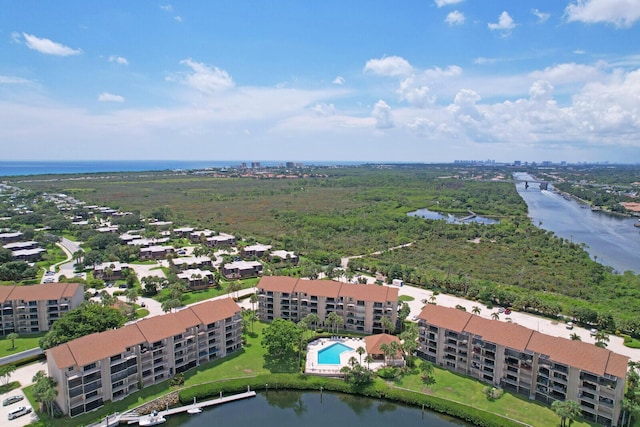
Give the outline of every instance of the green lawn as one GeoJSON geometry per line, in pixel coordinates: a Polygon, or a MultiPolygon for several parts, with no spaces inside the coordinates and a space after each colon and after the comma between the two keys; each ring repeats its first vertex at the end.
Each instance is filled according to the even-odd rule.
{"type": "Polygon", "coordinates": [[[44,336],[44,332],[39,334],[36,334],[21,336],[15,340],[15,347],[16,348],[12,349],[12,342],[4,336],[0,341],[0,357],[4,357],[13,354],[38,347],[39,346],[38,342],[40,337],[44,336]]]}
{"type": "MultiPolygon", "coordinates": [[[[396,386],[436,396],[461,403],[527,423],[533,426],[559,426],[559,418],[549,407],[530,400],[524,396],[505,392],[499,399],[491,401],[482,393],[486,384],[441,368],[435,367],[434,373],[435,383],[427,385],[421,380],[419,373],[406,375],[394,382],[396,386]]],[[[586,427],[592,424],[582,422],[573,422],[572,427],[586,427]]]]}
{"type": "Polygon", "coordinates": [[[404,302],[414,301],[415,299],[414,297],[407,295],[400,295],[398,298],[399,301],[404,302]]]}

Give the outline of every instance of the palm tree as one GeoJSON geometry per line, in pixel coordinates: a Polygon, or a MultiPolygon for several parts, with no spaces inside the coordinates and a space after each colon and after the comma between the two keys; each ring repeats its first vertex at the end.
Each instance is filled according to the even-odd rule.
{"type": "Polygon", "coordinates": [[[574,341],[581,341],[581,336],[576,333],[572,333],[570,336],[570,339],[574,341]]]}
{"type": "Polygon", "coordinates": [[[433,294],[429,297],[429,301],[430,303],[435,305],[436,303],[436,296],[437,295],[433,294]]]}
{"type": "Polygon", "coordinates": [[[237,291],[241,290],[241,286],[239,282],[235,281],[228,285],[229,294],[235,294],[234,298],[237,299],[238,297],[237,291]]]}
{"type": "Polygon", "coordinates": [[[362,356],[365,352],[366,354],[366,349],[364,347],[360,346],[356,349],[356,353],[359,355],[360,359],[360,364],[362,364],[362,356]]]}
{"type": "Polygon", "coordinates": [[[250,301],[252,308],[252,310],[256,311],[255,310],[255,305],[258,301],[258,297],[256,293],[252,293],[249,300],[250,301]]]}
{"type": "Polygon", "coordinates": [[[317,329],[318,324],[320,321],[320,319],[318,315],[314,313],[309,313],[311,314],[306,315],[304,319],[304,320],[308,325],[312,325],[313,323],[313,330],[317,329]]]}
{"type": "Polygon", "coordinates": [[[19,338],[19,334],[14,332],[13,333],[9,333],[6,337],[6,339],[11,340],[11,344],[12,344],[11,350],[15,349],[15,340],[19,338]]]}
{"type": "Polygon", "coordinates": [[[427,382],[431,381],[434,370],[434,367],[432,363],[428,361],[425,360],[424,359],[420,365],[420,369],[422,376],[423,381],[427,382]]]}
{"type": "Polygon", "coordinates": [[[392,321],[386,317],[382,317],[380,320],[381,325],[383,329],[383,332],[386,332],[391,333],[394,328],[394,325],[392,321]]]}
{"type": "Polygon", "coordinates": [[[561,419],[561,427],[567,427],[567,420],[570,426],[576,417],[577,418],[581,413],[580,405],[576,401],[568,400],[563,401],[554,401],[551,406],[553,410],[561,419]]]}
{"type": "Polygon", "coordinates": [[[478,315],[481,313],[481,310],[479,306],[476,305],[472,307],[472,313],[478,315]]]}
{"type": "Polygon", "coordinates": [[[387,358],[389,350],[389,344],[385,343],[383,343],[380,345],[380,349],[383,353],[384,357],[384,361],[385,367],[387,364],[387,358]]]}
{"type": "Polygon", "coordinates": [[[607,333],[601,330],[598,330],[595,335],[595,337],[594,337],[596,341],[595,345],[603,348],[607,347],[607,343],[609,342],[609,337],[607,333]]]}
{"type": "Polygon", "coordinates": [[[126,295],[127,300],[132,304],[135,304],[139,296],[138,293],[137,289],[133,288],[127,290],[126,295]]]}
{"type": "Polygon", "coordinates": [[[368,354],[367,355],[365,358],[365,362],[367,363],[367,369],[370,369],[370,363],[374,362],[374,359],[372,355],[368,354]]]}
{"type": "MultiPolygon", "coordinates": [[[[299,343],[299,357],[298,364],[299,368],[301,365],[301,361],[303,349],[303,342],[305,335],[306,330],[307,332],[308,326],[305,322],[301,320],[297,324],[299,331],[300,340],[299,343]]],[[[304,368],[303,371],[304,373],[304,368]]]]}
{"type": "Polygon", "coordinates": [[[494,320],[499,320],[499,316],[500,317],[498,312],[494,312],[491,314],[491,318],[494,320]]]}

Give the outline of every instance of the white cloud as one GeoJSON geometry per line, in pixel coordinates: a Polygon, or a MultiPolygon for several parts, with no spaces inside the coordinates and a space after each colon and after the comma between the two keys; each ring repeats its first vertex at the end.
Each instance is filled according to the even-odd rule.
{"type": "Polygon", "coordinates": [[[345,79],[341,76],[337,76],[332,82],[333,84],[338,85],[344,85],[345,83],[345,79]]]}
{"type": "Polygon", "coordinates": [[[419,108],[423,108],[435,102],[435,97],[430,92],[430,88],[426,85],[416,85],[414,77],[410,77],[402,81],[398,90],[400,96],[400,100],[405,100],[412,105],[419,108]]]}
{"type": "Polygon", "coordinates": [[[113,94],[106,92],[104,92],[98,95],[98,101],[103,102],[118,102],[120,103],[125,102],[125,98],[122,96],[113,94]]]}
{"type": "Polygon", "coordinates": [[[597,81],[603,78],[603,73],[602,69],[606,65],[603,63],[599,63],[594,66],[574,63],[559,64],[540,70],[529,73],[530,77],[537,80],[546,80],[556,84],[567,84],[593,81],[597,81]]]}
{"type": "Polygon", "coordinates": [[[450,25],[460,25],[464,23],[465,21],[465,15],[457,10],[454,11],[449,13],[445,19],[445,23],[446,22],[450,25]]]}
{"type": "Polygon", "coordinates": [[[538,18],[538,22],[540,23],[544,23],[545,22],[550,18],[550,14],[548,13],[544,13],[537,9],[532,9],[531,12],[533,14],[538,18]]]}
{"type": "Polygon", "coordinates": [[[180,16],[178,15],[174,17],[174,20],[177,22],[181,23],[183,22],[183,18],[180,16]]]}
{"type": "Polygon", "coordinates": [[[0,84],[23,84],[32,83],[28,80],[23,78],[10,76],[6,76],[0,75],[0,84]]]}
{"type": "Polygon", "coordinates": [[[166,12],[172,12],[173,10],[173,8],[171,4],[168,4],[164,5],[159,5],[160,9],[166,12]]]}
{"type": "Polygon", "coordinates": [[[336,111],[334,104],[318,103],[320,104],[315,104],[311,109],[316,115],[326,117],[334,115],[336,111]]]}
{"type": "Polygon", "coordinates": [[[375,121],[375,127],[378,129],[386,129],[391,128],[394,126],[391,115],[391,108],[384,100],[379,100],[373,108],[371,115],[375,121]]]}
{"type": "Polygon", "coordinates": [[[503,11],[499,17],[498,23],[489,23],[488,28],[493,31],[501,31],[506,34],[510,33],[510,31],[514,29],[516,25],[513,20],[507,12],[503,11]]]}
{"type": "Polygon", "coordinates": [[[73,49],[71,48],[45,38],[40,38],[26,33],[22,33],[28,47],[41,53],[46,54],[60,56],[66,56],[77,55],[83,52],[81,49],[73,49]]]}
{"type": "Polygon", "coordinates": [[[364,71],[367,72],[371,72],[375,74],[387,76],[399,76],[412,74],[413,68],[408,61],[401,57],[397,56],[390,56],[388,57],[384,57],[380,59],[371,59],[365,64],[364,71]]]}
{"type": "Polygon", "coordinates": [[[436,5],[440,8],[444,6],[455,4],[462,2],[464,0],[435,0],[436,5]]]}
{"type": "Polygon", "coordinates": [[[108,57],[109,62],[114,62],[118,64],[124,65],[128,65],[128,60],[125,58],[120,56],[114,55],[112,55],[108,57]]]}
{"type": "Polygon", "coordinates": [[[15,43],[20,44],[22,41],[21,34],[17,32],[13,32],[10,34],[10,38],[13,43],[15,43]]]}
{"type": "Polygon", "coordinates": [[[499,61],[495,58],[479,57],[475,59],[474,59],[473,63],[478,65],[482,65],[493,64],[499,61]]]}
{"type": "Polygon", "coordinates": [[[569,22],[577,21],[588,23],[610,23],[619,28],[631,27],[640,17],[640,0],[576,0],[575,2],[568,5],[565,10],[565,14],[569,22]]]}
{"type": "Polygon", "coordinates": [[[235,85],[232,78],[226,71],[216,67],[211,67],[188,58],[179,62],[191,68],[192,72],[171,74],[166,80],[177,81],[205,94],[211,94],[233,88],[235,85]]]}

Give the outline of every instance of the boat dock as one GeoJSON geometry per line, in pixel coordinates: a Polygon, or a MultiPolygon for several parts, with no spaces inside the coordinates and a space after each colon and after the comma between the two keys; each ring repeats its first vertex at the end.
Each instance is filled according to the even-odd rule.
{"type": "MultiPolygon", "coordinates": [[[[175,414],[186,412],[195,408],[203,408],[256,396],[256,392],[251,390],[247,386],[247,391],[242,393],[227,396],[223,396],[221,391],[219,398],[199,402],[195,402],[191,404],[168,409],[160,411],[157,411],[157,417],[160,418],[175,414]]],[[[122,423],[131,424],[138,424],[140,420],[149,416],[147,415],[139,415],[134,411],[124,413],[122,414],[116,413],[106,417],[105,419],[100,422],[91,425],[91,427],[107,427],[116,426],[122,423]]]]}
{"type": "Polygon", "coordinates": [[[219,398],[200,402],[191,404],[169,409],[168,410],[158,411],[158,415],[163,416],[171,415],[179,413],[186,412],[190,409],[199,408],[203,408],[220,404],[234,401],[256,396],[256,392],[249,389],[248,391],[241,393],[223,397],[221,393],[219,398]]]}

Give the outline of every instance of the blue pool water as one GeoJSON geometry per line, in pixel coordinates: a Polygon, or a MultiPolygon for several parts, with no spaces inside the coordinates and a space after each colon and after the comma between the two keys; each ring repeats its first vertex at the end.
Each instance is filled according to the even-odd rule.
{"type": "Polygon", "coordinates": [[[340,364],[340,354],[344,352],[353,350],[352,348],[345,345],[341,343],[335,343],[328,347],[318,351],[317,356],[318,360],[318,364],[340,364]]]}

